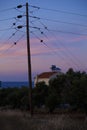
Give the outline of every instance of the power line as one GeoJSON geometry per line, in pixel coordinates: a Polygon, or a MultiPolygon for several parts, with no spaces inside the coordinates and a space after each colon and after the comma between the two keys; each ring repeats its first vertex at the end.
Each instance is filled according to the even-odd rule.
{"type": "MultiPolygon", "coordinates": [[[[10,49],[16,45],[25,35],[22,35],[18,40],[13,43],[15,44],[13,44],[6,49],[1,52],[0,55],[2,55],[8,51],[10,49]]],[[[11,37],[10,36],[10,38],[11,38],[11,37]]]]}
{"type": "MultiPolygon", "coordinates": [[[[61,44],[59,40],[60,46],[62,44],[63,47],[67,49],[67,53],[68,51],[74,59],[76,59],[77,62],[78,60],[80,64],[81,63],[78,59],[79,58],[77,58],[72,54],[68,48],[66,48],[66,47],[61,41],[61,44]]],[[[49,31],[46,25],[45,25],[41,22],[40,22],[47,31],[49,31]]],[[[52,32],[52,37],[54,35],[52,32]]],[[[58,40],[57,38],[56,40],[58,40]]],[[[55,38],[56,38],[56,37],[55,36],[55,38]]]]}
{"type": "Polygon", "coordinates": [[[52,31],[55,32],[63,33],[68,34],[80,35],[87,36],[86,32],[85,34],[81,33],[78,33],[69,31],[57,30],[51,29],[47,29],[52,32],[52,31]]]}
{"type": "Polygon", "coordinates": [[[0,20],[1,21],[6,21],[14,19],[16,17],[11,17],[13,18],[1,19],[0,20]]]}
{"type": "Polygon", "coordinates": [[[36,8],[46,10],[56,12],[61,13],[74,15],[79,16],[86,17],[87,19],[87,15],[82,14],[78,13],[71,12],[64,10],[52,9],[40,7],[31,5],[28,5],[34,8],[36,8]]]}
{"type": "MultiPolygon", "coordinates": [[[[69,33],[69,34],[75,34],[75,35],[87,35],[87,34],[74,33],[75,32],[63,31],[63,30],[53,30],[53,29],[50,29],[47,26],[44,26],[44,28],[40,28],[40,27],[39,28],[38,27],[32,27],[30,26],[32,28],[36,29],[40,31],[40,34],[42,32],[41,29],[47,29],[49,32],[59,32],[59,33],[65,33],[66,34],[66,33],[69,33]]],[[[35,18],[39,20],[42,19],[43,20],[51,21],[51,22],[58,22],[58,23],[70,24],[70,25],[82,26],[82,27],[87,27],[86,25],[78,24],[78,23],[66,22],[66,21],[60,21],[60,20],[52,20],[52,19],[48,19],[48,18],[39,18],[39,17],[32,16],[32,18],[35,18]]],[[[51,51],[55,52],[56,55],[56,51],[48,45],[47,45],[47,43],[44,42],[41,38],[39,38],[38,36],[36,36],[38,40],[39,39],[41,43],[43,43],[43,45],[44,45],[49,48],[51,51]]],[[[1,19],[0,21],[6,21],[6,20],[9,20],[14,18],[8,18],[8,19],[1,19]]],[[[6,29],[2,29],[0,31],[5,31],[5,30],[9,30],[13,28],[6,28],[6,29]]],[[[14,36],[14,33],[8,38],[11,39],[14,36]]],[[[33,8],[38,8],[38,9],[42,9],[40,7],[35,7],[34,5],[33,8]]],[[[18,40],[15,42],[15,45],[23,36],[18,40]]],[[[53,11],[53,10],[50,9],[46,9],[47,10],[53,11]]],[[[54,11],[59,12],[59,10],[54,10],[54,11]]],[[[46,37],[46,35],[44,33],[42,33],[46,37]]],[[[11,48],[11,47],[7,48],[7,51],[8,49],[11,48]]],[[[18,9],[14,8],[15,9],[18,10],[18,9]]],[[[64,12],[61,12],[64,13],[64,12]]],[[[41,20],[40,23],[41,23],[41,20]]],[[[12,47],[14,47],[12,46],[12,47]]],[[[10,9],[9,9],[10,10],[10,9]]],[[[21,11],[20,11],[21,12],[21,11]]],[[[67,12],[66,12],[67,13],[67,12]]],[[[69,13],[70,14],[70,13],[69,13]]],[[[76,15],[77,15],[77,14],[76,15]]],[[[82,15],[81,15],[82,16],[82,15]]],[[[30,17],[31,17],[31,16],[30,17]]],[[[43,24],[44,25],[44,24],[43,24]]],[[[16,28],[15,29],[16,29],[16,28]]],[[[17,30],[18,31],[18,30],[17,30]]],[[[35,35],[35,34],[34,34],[35,35]]]]}
{"type": "MultiPolygon", "coordinates": [[[[77,26],[86,27],[87,29],[87,26],[82,24],[75,23],[63,21],[58,20],[54,20],[46,18],[42,18],[34,16],[30,16],[31,18],[38,19],[39,22],[41,22],[40,19],[49,21],[54,22],[58,22],[64,24],[68,24],[77,26]]],[[[51,30],[54,31],[64,33],[68,33],[76,35],[87,35],[87,34],[78,33],[70,31],[56,30],[49,29],[51,32],[51,30]]],[[[32,23],[33,23],[33,22],[32,21],[32,23]]],[[[46,29],[46,26],[45,27],[46,29]]],[[[34,28],[35,28],[35,27],[34,26],[34,28]]]]}
{"type": "MultiPolygon", "coordinates": [[[[71,66],[70,62],[69,61],[67,62],[65,58],[65,54],[63,55],[60,54],[59,51],[56,51],[60,48],[53,49],[55,48],[53,48],[48,45],[47,44],[47,43],[42,40],[34,33],[31,34],[34,34],[36,38],[42,43],[44,44],[40,44],[46,46],[50,51],[51,52],[47,52],[46,55],[51,53],[59,56],[59,58],[60,56],[62,60],[63,58],[63,60],[67,65],[71,66]],[[41,41],[42,41],[43,42],[41,42],[41,41]]],[[[34,56],[37,56],[39,54],[34,54],[34,56]]],[[[42,54],[45,55],[45,53],[42,54]]],[[[78,66],[75,64],[74,64],[74,65],[78,66]]],[[[40,57],[40,54],[39,55],[40,57]]],[[[77,66],[77,68],[78,68],[78,67],[77,66]]]]}
{"type": "Polygon", "coordinates": [[[69,22],[57,20],[55,20],[44,18],[39,18],[41,19],[53,22],[56,22],[64,24],[68,24],[78,26],[87,27],[87,25],[85,25],[77,23],[69,22]]]}
{"type": "Polygon", "coordinates": [[[25,12],[20,10],[17,8],[14,9],[21,13],[25,13],[25,12]]]}
{"type": "MultiPolygon", "coordinates": [[[[79,67],[78,64],[82,65],[81,61],[65,46],[65,44],[63,44],[63,42],[62,42],[57,39],[56,37],[55,38],[57,41],[59,41],[58,43],[67,50],[67,53],[65,53],[64,55],[67,54],[66,56],[68,55],[68,57],[70,57],[70,59],[77,66],[78,69],[79,67]],[[68,54],[69,54],[69,55],[68,54]]],[[[52,33],[52,36],[54,36],[54,34],[52,33]]]]}
{"type": "MultiPolygon", "coordinates": [[[[18,21],[22,22],[16,17],[10,17],[12,18],[0,19],[0,21],[4,22],[2,21],[6,21],[14,19],[17,21],[18,21]]],[[[23,16],[23,15],[22,14],[22,16],[23,16]]]]}
{"type": "MultiPolygon", "coordinates": [[[[5,21],[13,19],[17,20],[15,21],[17,22],[13,23],[12,27],[8,28],[1,29],[0,31],[5,31],[13,29],[17,30],[13,33],[12,34],[5,42],[4,41],[1,47],[0,45],[0,49],[1,48],[8,44],[5,43],[8,43],[9,40],[13,38],[12,37],[20,30],[18,30],[15,28],[13,28],[16,24],[18,21],[18,17],[16,18],[17,17],[13,17],[11,18],[1,19],[0,21],[5,21]]],[[[15,45],[18,43],[16,42],[18,42],[22,39],[24,35],[23,35],[15,42],[14,43],[14,44],[7,48],[8,49],[2,50],[2,54],[6,52],[15,45]]],[[[17,7],[5,9],[4,10],[0,10],[2,12],[8,11],[8,10],[20,8],[20,6],[17,6],[17,7]]],[[[21,4],[21,6],[22,6],[22,5],[21,4]]],[[[19,27],[19,26],[18,25],[18,27],[19,27]]]]}
{"type": "MultiPolygon", "coordinates": [[[[64,43],[60,43],[60,45],[61,45],[66,49],[68,50],[66,51],[70,54],[68,55],[72,55],[71,56],[70,60],[78,67],[77,62],[76,64],[77,60],[79,64],[80,63],[81,65],[81,63],[78,58],[77,58],[70,52],[68,48],[66,48],[67,47],[62,44],[64,43]],[[75,62],[75,60],[76,60],[76,61],[75,62]]],[[[42,22],[40,22],[48,32],[49,30],[47,28],[46,24],[45,26],[42,22]]],[[[54,35],[52,32],[52,37],[54,35]]],[[[65,52],[64,56],[66,54],[65,52]]],[[[41,32],[40,29],[39,31],[41,32]]],[[[44,34],[43,32],[42,34],[44,34]]],[[[47,36],[47,38],[48,38],[48,37],[47,36]]],[[[56,38],[56,37],[55,36],[55,38],[56,38]]],[[[51,47],[51,49],[52,49],[52,48],[51,47]]]]}
{"type": "Polygon", "coordinates": [[[2,48],[4,45],[5,47],[6,42],[7,44],[8,42],[17,32],[17,30],[5,41],[2,45],[2,46],[0,44],[0,48],[2,48]]]}
{"type": "Polygon", "coordinates": [[[12,30],[11,29],[13,28],[3,28],[5,29],[0,29],[0,31],[12,30]]]}
{"type": "MultiPolygon", "coordinates": [[[[6,32],[6,35],[8,30],[9,32],[10,30],[11,29],[15,29],[16,31],[12,33],[12,35],[5,41],[7,42],[10,38],[11,37],[18,31],[20,31],[13,27],[17,24],[18,20],[18,19],[15,18],[16,21],[12,24],[12,26],[5,30],[2,31],[6,31],[3,35],[3,36],[0,37],[6,36],[5,35],[6,32]]],[[[4,43],[5,43],[5,42],[4,41],[4,43]]]]}
{"type": "Polygon", "coordinates": [[[15,44],[12,45],[7,48],[8,49],[3,50],[0,54],[0,56],[7,52],[10,48],[12,48],[15,44]]]}
{"type": "Polygon", "coordinates": [[[0,13],[3,12],[9,11],[15,9],[17,7],[12,7],[14,8],[9,8],[0,10],[0,13]]]}
{"type": "Polygon", "coordinates": [[[34,34],[37,39],[47,47],[49,48],[49,46],[41,39],[33,32],[30,33],[34,34]]]}
{"type": "Polygon", "coordinates": [[[77,23],[70,22],[64,21],[56,20],[45,18],[38,17],[34,16],[29,16],[29,17],[38,19],[39,21],[40,19],[52,22],[55,22],[64,24],[68,24],[78,26],[87,27],[87,25],[85,25],[77,23]]]}
{"type": "MultiPolygon", "coordinates": [[[[79,24],[77,23],[73,23],[64,21],[56,20],[49,19],[47,18],[48,19],[44,18],[40,18],[35,16],[31,16],[29,17],[37,19],[44,27],[44,29],[47,29],[49,31],[55,31],[63,33],[68,33],[78,35],[87,35],[87,34],[76,33],[75,31],[75,33],[73,32],[66,31],[58,30],[54,30],[48,29],[48,27],[44,25],[41,21],[39,21],[41,19],[54,22],[58,22],[66,24],[75,25],[77,26],[78,24],[78,26],[87,27],[86,25],[79,24]]],[[[43,28],[34,27],[32,28],[37,29],[41,32],[41,29],[43,28]]],[[[78,60],[77,59],[78,58],[76,58],[71,54],[72,57],[76,59],[76,61],[78,61],[78,63],[82,63],[78,60]]],[[[73,59],[70,60],[74,62],[73,63],[77,66],[78,69],[78,66],[76,62],[75,63],[73,59]]],[[[33,22],[32,21],[32,23],[33,23],[33,22]]],[[[40,39],[39,38],[39,40],[40,40],[40,39]]]]}
{"type": "Polygon", "coordinates": [[[25,35],[24,33],[15,43],[18,43],[25,35]]]}
{"type": "MultiPolygon", "coordinates": [[[[57,30],[47,28],[48,30],[52,32],[56,32],[68,34],[79,35],[87,36],[86,32],[85,34],[83,33],[78,33],[69,31],[57,30]]],[[[30,26],[30,28],[39,29],[37,30],[43,29],[45,28],[36,27],[30,26]]]]}
{"type": "Polygon", "coordinates": [[[4,12],[16,9],[18,11],[23,12],[17,9],[26,5],[18,5],[20,6],[9,8],[8,8],[0,10],[0,14],[2,12],[4,12]]]}

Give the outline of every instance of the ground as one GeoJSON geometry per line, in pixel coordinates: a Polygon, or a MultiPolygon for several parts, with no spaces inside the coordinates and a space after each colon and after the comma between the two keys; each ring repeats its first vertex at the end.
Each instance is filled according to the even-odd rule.
{"type": "Polygon", "coordinates": [[[32,116],[34,117],[30,117],[29,113],[27,112],[16,111],[12,111],[8,110],[9,111],[0,111],[0,130],[87,130],[87,122],[86,115],[82,114],[57,114],[53,115],[47,114],[49,115],[44,115],[36,114],[32,116]]]}

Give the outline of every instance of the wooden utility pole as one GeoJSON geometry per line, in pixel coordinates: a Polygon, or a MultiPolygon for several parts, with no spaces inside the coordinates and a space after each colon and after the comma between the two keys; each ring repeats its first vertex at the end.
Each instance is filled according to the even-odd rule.
{"type": "Polygon", "coordinates": [[[29,12],[28,7],[28,3],[26,3],[26,27],[27,41],[27,53],[28,57],[27,55],[28,59],[28,74],[29,88],[29,99],[30,103],[29,101],[30,107],[30,114],[32,117],[33,113],[32,100],[32,79],[31,66],[31,59],[30,46],[30,42],[29,29],[29,17],[28,10],[29,12]]]}

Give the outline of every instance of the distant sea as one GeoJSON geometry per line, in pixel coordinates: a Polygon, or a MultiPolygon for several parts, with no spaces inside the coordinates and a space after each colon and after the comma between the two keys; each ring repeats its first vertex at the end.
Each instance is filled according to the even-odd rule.
{"type": "MultiPolygon", "coordinates": [[[[24,86],[27,87],[29,86],[27,81],[25,82],[3,82],[2,80],[1,85],[1,87],[4,88],[8,88],[8,87],[12,88],[15,87],[19,87],[19,88],[24,86]]],[[[32,87],[34,87],[34,83],[32,83],[32,87]]]]}

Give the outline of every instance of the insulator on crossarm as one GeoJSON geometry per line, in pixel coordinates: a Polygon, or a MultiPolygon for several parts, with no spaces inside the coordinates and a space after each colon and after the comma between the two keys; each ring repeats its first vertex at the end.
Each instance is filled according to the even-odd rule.
{"type": "Polygon", "coordinates": [[[20,29],[24,26],[20,25],[16,27],[18,28],[19,29],[20,29]]]}
{"type": "Polygon", "coordinates": [[[43,32],[40,33],[43,34],[43,32]]]}
{"type": "Polygon", "coordinates": [[[40,40],[40,42],[43,42],[43,40],[40,40]]]}
{"type": "Polygon", "coordinates": [[[22,8],[22,5],[18,5],[17,8],[22,8]]]}
{"type": "Polygon", "coordinates": [[[13,26],[17,25],[15,24],[17,23],[13,23],[13,26]]]}
{"type": "Polygon", "coordinates": [[[16,34],[14,33],[11,35],[14,36],[16,34]]]}
{"type": "Polygon", "coordinates": [[[14,42],[14,46],[15,45],[18,43],[14,42]]]}
{"type": "Polygon", "coordinates": [[[46,25],[45,28],[46,29],[47,29],[46,25]]]}
{"type": "Polygon", "coordinates": [[[17,18],[22,18],[22,15],[18,15],[17,18]]]}

